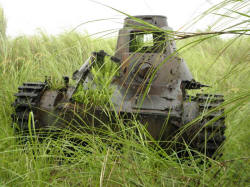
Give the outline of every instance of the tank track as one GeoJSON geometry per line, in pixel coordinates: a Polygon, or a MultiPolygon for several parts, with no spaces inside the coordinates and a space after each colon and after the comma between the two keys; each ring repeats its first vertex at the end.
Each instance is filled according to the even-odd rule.
{"type": "MultiPolygon", "coordinates": [[[[34,115],[34,119],[36,119],[39,105],[40,99],[46,89],[47,89],[48,85],[46,82],[26,82],[28,83],[23,83],[23,85],[18,87],[18,93],[15,94],[16,98],[14,103],[12,105],[15,109],[13,114],[11,115],[12,117],[14,128],[16,132],[20,132],[24,133],[28,131],[28,129],[29,113],[32,111],[34,115]]],[[[35,123],[36,125],[36,120],[35,123]]]]}
{"type": "Polygon", "coordinates": [[[209,110],[213,109],[219,106],[224,102],[224,98],[223,95],[198,94],[194,97],[191,97],[191,100],[197,102],[199,106],[199,113],[202,117],[201,119],[196,126],[197,128],[194,135],[195,139],[194,138],[193,148],[204,154],[209,157],[212,157],[217,155],[215,154],[220,147],[223,143],[225,139],[224,133],[226,128],[225,123],[225,119],[224,110],[223,108],[219,108],[219,109],[213,112],[209,112],[209,110]]]}

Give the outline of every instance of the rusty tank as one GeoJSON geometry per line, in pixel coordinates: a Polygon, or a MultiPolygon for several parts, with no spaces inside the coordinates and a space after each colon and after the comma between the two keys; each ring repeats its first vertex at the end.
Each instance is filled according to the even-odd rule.
{"type": "MultiPolygon", "coordinates": [[[[176,48],[172,29],[168,26],[166,17],[157,15],[145,15],[141,16],[126,17],[123,28],[119,30],[116,49],[114,56],[109,55],[104,51],[94,52],[73,75],[71,79],[75,80],[75,85],[69,85],[69,77],[63,77],[65,84],[63,88],[56,90],[51,89],[48,80],[44,82],[27,82],[18,88],[19,92],[15,94],[16,98],[13,104],[15,112],[12,116],[15,125],[19,132],[29,131],[28,123],[31,110],[34,117],[34,122],[30,127],[37,130],[55,127],[61,129],[69,127],[69,124],[77,124],[75,130],[79,130],[79,126],[94,126],[97,128],[104,128],[102,123],[111,123],[115,121],[113,118],[123,118],[125,126],[129,119],[137,119],[147,130],[153,139],[160,142],[162,147],[166,147],[172,138],[178,137],[178,141],[190,146],[192,149],[204,153],[211,158],[221,146],[225,138],[224,134],[225,128],[225,118],[223,108],[219,107],[224,102],[223,95],[213,94],[197,94],[193,96],[186,95],[188,90],[196,89],[200,89],[207,86],[198,82],[194,79],[185,62],[178,54],[176,48]],[[111,85],[114,89],[111,98],[111,104],[108,110],[110,115],[103,111],[102,106],[97,106],[86,111],[85,103],[75,101],[73,96],[80,87],[88,91],[88,84],[94,79],[91,70],[94,66],[101,66],[104,62],[104,58],[110,58],[111,61],[119,67],[118,75],[114,76],[111,85]]],[[[115,129],[118,127],[111,127],[115,129]]]]}

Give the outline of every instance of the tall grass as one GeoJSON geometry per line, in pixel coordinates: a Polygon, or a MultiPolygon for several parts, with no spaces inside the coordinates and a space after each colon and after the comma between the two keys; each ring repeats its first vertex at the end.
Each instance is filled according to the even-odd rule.
{"type": "MultiPolygon", "coordinates": [[[[168,154],[151,146],[143,137],[147,134],[137,121],[131,121],[132,126],[138,129],[140,133],[135,133],[133,128],[125,127],[126,135],[113,133],[109,133],[105,138],[86,133],[67,132],[64,138],[56,139],[49,137],[39,143],[34,139],[33,144],[27,142],[24,146],[17,143],[12,127],[11,114],[14,110],[11,106],[18,86],[27,81],[43,81],[45,76],[51,76],[53,85],[60,86],[63,74],[70,76],[87,58],[91,52],[103,49],[110,54],[114,54],[115,39],[94,39],[79,33],[71,32],[55,36],[50,36],[45,33],[39,33],[33,36],[22,36],[12,39],[4,39],[0,47],[3,51],[0,55],[0,124],[0,185],[7,186],[117,186],[227,186],[246,186],[249,182],[250,169],[249,164],[249,152],[250,90],[250,75],[249,58],[250,40],[248,36],[232,39],[222,39],[217,36],[203,41],[204,36],[194,37],[185,40],[181,40],[177,42],[179,49],[193,42],[199,43],[191,47],[185,47],[180,53],[187,63],[196,80],[213,87],[204,89],[203,92],[218,93],[224,94],[226,99],[231,104],[226,106],[226,111],[233,110],[227,114],[226,123],[227,127],[225,144],[222,158],[217,161],[211,160],[211,167],[205,167],[196,159],[191,156],[189,160],[183,160],[174,152],[168,154]],[[76,145],[71,141],[72,137],[88,143],[86,146],[80,144],[76,145]],[[120,144],[124,145],[118,149],[114,148],[120,144]],[[112,144],[106,144],[107,140],[112,144]],[[238,102],[231,102],[233,99],[238,102]]],[[[123,121],[118,121],[121,126],[123,121]]]]}
{"type": "Polygon", "coordinates": [[[5,60],[2,58],[4,58],[4,54],[6,54],[6,41],[5,43],[6,37],[6,20],[5,18],[3,9],[0,6],[0,53],[2,54],[0,58],[2,59],[0,59],[1,61],[5,60]]]}
{"type": "Polygon", "coordinates": [[[0,7],[0,32],[1,38],[5,38],[6,36],[6,27],[7,27],[6,23],[6,19],[5,18],[3,9],[0,7]]]}

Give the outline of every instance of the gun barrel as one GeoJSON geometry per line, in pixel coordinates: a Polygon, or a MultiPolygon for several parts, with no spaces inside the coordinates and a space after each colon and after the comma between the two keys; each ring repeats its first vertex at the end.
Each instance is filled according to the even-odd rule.
{"type": "Polygon", "coordinates": [[[87,69],[89,69],[92,63],[89,62],[92,61],[92,57],[94,56],[90,56],[83,64],[80,68],[81,69],[77,70],[73,73],[73,77],[72,78],[73,80],[77,80],[81,79],[84,74],[84,71],[85,73],[87,69]]]}

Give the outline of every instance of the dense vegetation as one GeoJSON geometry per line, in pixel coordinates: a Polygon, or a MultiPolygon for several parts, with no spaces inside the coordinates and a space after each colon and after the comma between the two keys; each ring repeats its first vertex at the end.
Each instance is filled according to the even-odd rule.
{"type": "MultiPolygon", "coordinates": [[[[64,33],[57,36],[52,36],[42,33],[32,36],[22,36],[11,39],[5,36],[5,22],[1,20],[0,55],[0,166],[0,186],[48,186],[52,185],[69,186],[166,186],[174,185],[181,186],[224,186],[247,186],[250,182],[249,141],[250,133],[249,129],[250,117],[250,61],[249,57],[250,45],[250,36],[245,36],[228,39],[222,39],[216,35],[205,40],[206,35],[183,40],[177,41],[179,52],[187,63],[196,80],[213,87],[202,90],[204,92],[224,94],[226,99],[225,110],[227,114],[226,123],[226,141],[222,148],[223,156],[218,160],[210,160],[210,167],[207,167],[207,160],[202,157],[195,159],[191,156],[188,160],[180,158],[174,152],[169,155],[153,148],[143,138],[139,137],[131,132],[129,137],[117,136],[111,133],[106,135],[108,140],[124,144],[122,150],[113,149],[107,145],[106,141],[97,136],[89,134],[68,134],[68,136],[75,136],[88,142],[88,146],[75,145],[67,138],[54,140],[49,137],[44,142],[29,142],[25,145],[18,144],[16,135],[13,131],[11,116],[13,109],[11,105],[14,99],[14,95],[17,91],[17,87],[26,81],[43,81],[45,76],[52,76],[52,82],[54,86],[60,85],[63,75],[71,76],[74,71],[78,69],[91,52],[103,49],[110,54],[114,53],[116,39],[94,39],[82,34],[74,32],[64,33]],[[68,147],[74,147],[74,151],[70,157],[65,156],[65,152],[72,152],[68,147]]],[[[138,123],[134,121],[135,128],[140,128],[138,123]]],[[[128,127],[127,132],[132,131],[128,127]]]]}

